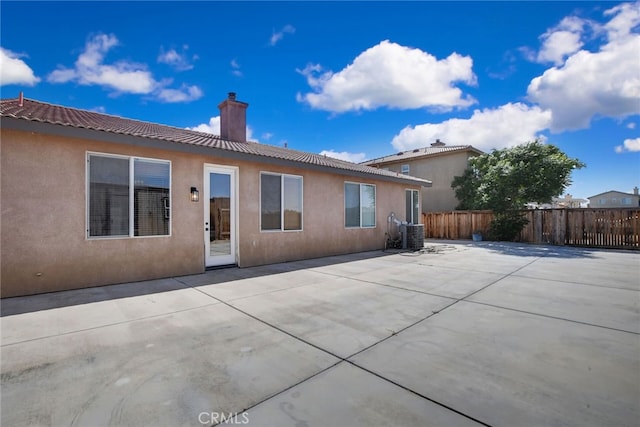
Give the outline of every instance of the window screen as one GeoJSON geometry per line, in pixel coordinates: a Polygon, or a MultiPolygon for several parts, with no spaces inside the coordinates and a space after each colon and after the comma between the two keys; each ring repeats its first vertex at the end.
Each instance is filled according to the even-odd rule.
{"type": "Polygon", "coordinates": [[[89,161],[89,236],[129,236],[129,169],[129,159],[110,157],[90,156],[89,161]]]}
{"type": "Polygon", "coordinates": [[[279,175],[265,174],[261,174],[261,230],[281,230],[281,179],[279,175]]]}

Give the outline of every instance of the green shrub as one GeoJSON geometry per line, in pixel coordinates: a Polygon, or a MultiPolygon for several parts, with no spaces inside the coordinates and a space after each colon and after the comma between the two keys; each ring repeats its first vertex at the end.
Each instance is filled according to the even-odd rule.
{"type": "Polygon", "coordinates": [[[494,220],[491,223],[488,232],[488,236],[489,240],[502,241],[515,241],[523,228],[529,222],[520,212],[514,211],[508,211],[506,212],[496,213],[494,220]]]}

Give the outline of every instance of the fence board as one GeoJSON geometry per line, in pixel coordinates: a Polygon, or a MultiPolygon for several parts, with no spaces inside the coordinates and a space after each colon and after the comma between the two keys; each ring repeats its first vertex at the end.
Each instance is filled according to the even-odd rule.
{"type": "MultiPolygon", "coordinates": [[[[530,222],[522,230],[519,238],[521,242],[609,248],[640,249],[640,209],[610,209],[582,208],[578,209],[550,209],[528,210],[522,212],[530,222]]],[[[493,211],[451,211],[447,212],[423,213],[423,223],[425,227],[425,238],[449,239],[453,240],[472,239],[472,233],[479,232],[486,236],[494,216],[493,211]]]]}

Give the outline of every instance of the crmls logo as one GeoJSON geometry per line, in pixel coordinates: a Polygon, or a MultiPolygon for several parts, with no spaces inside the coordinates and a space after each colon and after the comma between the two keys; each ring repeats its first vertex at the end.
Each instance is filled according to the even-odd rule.
{"type": "Polygon", "coordinates": [[[198,421],[202,424],[210,425],[212,424],[227,423],[232,425],[237,424],[249,424],[249,417],[247,412],[238,413],[210,412],[201,412],[198,417],[198,421]]]}

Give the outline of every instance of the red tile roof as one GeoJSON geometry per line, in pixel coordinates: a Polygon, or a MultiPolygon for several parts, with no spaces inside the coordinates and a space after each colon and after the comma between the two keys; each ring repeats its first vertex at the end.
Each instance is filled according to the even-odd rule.
{"type": "Polygon", "coordinates": [[[223,139],[219,136],[201,132],[164,125],[125,118],[26,99],[15,98],[0,100],[0,117],[17,119],[82,129],[107,132],[111,134],[132,136],[175,143],[219,149],[251,156],[258,156],[288,161],[317,166],[375,176],[410,181],[414,184],[431,184],[428,180],[402,175],[363,165],[340,160],[318,154],[309,153],[255,142],[236,142],[223,139]]]}

